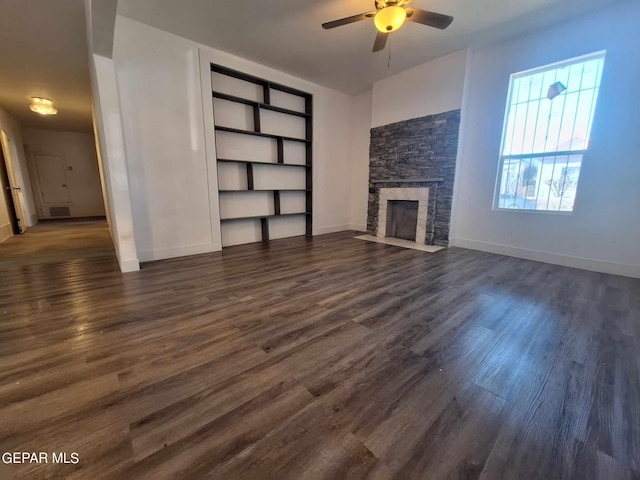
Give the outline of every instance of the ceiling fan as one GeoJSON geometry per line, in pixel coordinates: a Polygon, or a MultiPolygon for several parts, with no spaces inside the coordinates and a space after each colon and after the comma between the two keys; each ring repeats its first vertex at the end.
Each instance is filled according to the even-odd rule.
{"type": "Polygon", "coordinates": [[[374,24],[378,31],[373,48],[373,52],[382,51],[386,44],[388,34],[398,29],[404,24],[405,20],[411,21],[439,29],[445,29],[452,23],[453,17],[448,15],[427,11],[415,8],[405,8],[405,5],[409,4],[412,0],[375,0],[375,11],[372,11],[321,24],[324,29],[330,29],[345,25],[370,18],[374,18],[374,24]]]}

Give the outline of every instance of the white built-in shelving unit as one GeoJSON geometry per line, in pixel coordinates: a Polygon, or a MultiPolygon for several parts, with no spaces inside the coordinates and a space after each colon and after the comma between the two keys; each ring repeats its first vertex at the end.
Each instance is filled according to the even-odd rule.
{"type": "Polygon", "coordinates": [[[312,235],[312,95],[302,91],[218,65],[211,64],[214,122],[215,128],[222,240],[224,246],[298,235],[312,235]]]}

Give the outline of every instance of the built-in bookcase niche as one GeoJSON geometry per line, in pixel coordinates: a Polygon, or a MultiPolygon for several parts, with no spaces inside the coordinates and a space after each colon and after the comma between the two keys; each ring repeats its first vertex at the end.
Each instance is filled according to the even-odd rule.
{"type": "Polygon", "coordinates": [[[312,95],[302,91],[218,65],[212,64],[211,70],[222,240],[223,247],[232,245],[299,235],[312,236],[312,95]]]}

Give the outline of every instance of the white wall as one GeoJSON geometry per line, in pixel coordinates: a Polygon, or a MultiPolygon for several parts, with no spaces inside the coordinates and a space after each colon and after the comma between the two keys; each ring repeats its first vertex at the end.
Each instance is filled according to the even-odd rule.
{"type": "Polygon", "coordinates": [[[133,226],[127,165],[127,158],[124,144],[121,111],[113,60],[107,56],[110,52],[117,0],[85,0],[85,15],[89,56],[89,67],[92,95],[92,110],[94,135],[105,208],[111,234],[121,271],[126,272],[139,270],[139,264],[133,226]],[[96,54],[97,50],[104,55],[96,54]]]}
{"type": "MultiPolygon", "coordinates": [[[[16,170],[19,184],[22,190],[22,200],[25,212],[25,219],[21,219],[26,223],[26,226],[33,226],[37,221],[37,212],[33,195],[26,157],[24,153],[22,131],[21,126],[6,111],[0,107],[0,128],[14,144],[17,155],[17,164],[12,164],[16,170]]],[[[5,203],[4,196],[0,194],[0,241],[3,241],[12,235],[12,231],[9,218],[8,207],[5,203]]]]}
{"type": "Polygon", "coordinates": [[[132,208],[140,260],[149,260],[218,250],[221,244],[217,226],[219,217],[211,103],[207,75],[200,76],[200,64],[216,63],[312,93],[314,97],[314,121],[313,168],[314,202],[313,231],[317,234],[348,229],[350,225],[350,194],[349,139],[350,97],[326,88],[148,26],[122,16],[117,16],[114,55],[122,106],[132,197],[132,208]]]}
{"type": "MultiPolygon", "coordinates": [[[[93,135],[73,132],[64,132],[29,128],[24,130],[25,143],[29,147],[32,163],[31,174],[35,184],[47,181],[39,177],[35,160],[35,155],[54,155],[62,157],[69,195],[69,204],[71,217],[82,217],[101,216],[105,214],[96,150],[96,143],[93,135]]],[[[36,200],[40,205],[40,218],[49,218],[48,209],[43,208],[41,195],[35,195],[36,200]]]]}
{"type": "Polygon", "coordinates": [[[139,270],[139,266],[131,205],[126,153],[125,148],[120,103],[113,60],[90,53],[90,69],[92,89],[94,128],[102,182],[107,201],[108,216],[110,229],[121,271],[126,272],[139,270]]]}
{"type": "Polygon", "coordinates": [[[216,250],[211,228],[208,179],[208,168],[205,151],[199,66],[197,46],[185,40],[117,15],[114,43],[114,59],[121,98],[125,141],[128,155],[127,164],[131,186],[131,204],[139,258],[144,261],[216,250]]]}
{"type": "Polygon", "coordinates": [[[640,104],[640,64],[637,60],[640,49],[640,4],[627,3],[566,22],[553,28],[472,52],[466,83],[466,97],[463,109],[463,134],[459,156],[452,236],[455,245],[600,271],[640,277],[640,134],[640,116],[637,109],[640,104]],[[583,161],[574,213],[569,215],[492,210],[492,205],[504,111],[510,74],[603,49],[607,52],[601,88],[592,132],[590,148],[583,161]]]}
{"type": "Polygon", "coordinates": [[[461,108],[467,58],[467,49],[460,50],[384,79],[374,83],[373,90],[371,121],[371,127],[373,128],[405,120],[444,112],[461,108]]]}
{"type": "Polygon", "coordinates": [[[367,231],[368,190],[370,133],[372,106],[372,91],[370,90],[360,95],[352,98],[351,103],[349,146],[350,157],[349,162],[351,168],[350,185],[351,194],[350,199],[350,222],[352,230],[367,231]]]}

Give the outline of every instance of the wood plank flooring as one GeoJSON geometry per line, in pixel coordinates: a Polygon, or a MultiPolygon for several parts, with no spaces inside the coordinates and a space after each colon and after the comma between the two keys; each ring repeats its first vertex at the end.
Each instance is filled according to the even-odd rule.
{"type": "Polygon", "coordinates": [[[78,452],[79,464],[0,464],[0,477],[91,479],[486,479],[640,479],[640,281],[456,248],[432,254],[356,240],[351,232],[233,247],[217,253],[149,263],[139,272],[120,275],[104,223],[38,226],[0,245],[0,452],[78,452]]]}

